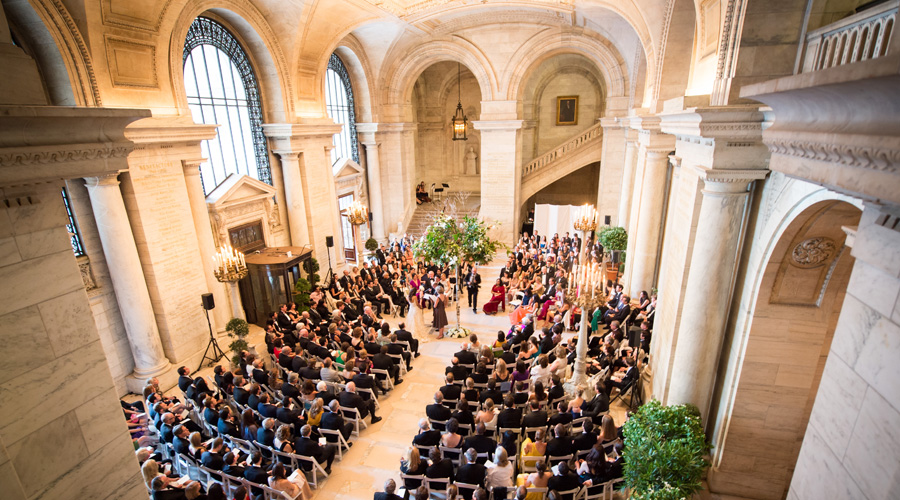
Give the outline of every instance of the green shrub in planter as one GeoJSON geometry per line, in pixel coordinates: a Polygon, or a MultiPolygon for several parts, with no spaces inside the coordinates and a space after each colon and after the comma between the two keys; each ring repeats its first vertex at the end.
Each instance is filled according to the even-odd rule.
{"type": "Polygon", "coordinates": [[[310,293],[312,287],[309,281],[303,278],[299,278],[295,284],[293,292],[293,300],[297,305],[297,310],[301,312],[309,310],[310,302],[311,304],[310,293]]]}
{"type": "Polygon", "coordinates": [[[366,240],[365,245],[365,249],[371,252],[373,252],[378,249],[378,244],[376,240],[375,239],[371,237],[366,240]]]}
{"type": "Polygon", "coordinates": [[[241,351],[250,349],[246,338],[249,334],[249,325],[245,320],[238,318],[232,318],[226,325],[226,331],[228,336],[234,339],[229,345],[232,355],[232,362],[235,366],[239,364],[241,351]]]}
{"type": "Polygon", "coordinates": [[[631,489],[632,498],[640,500],[685,500],[701,489],[702,475],[709,464],[704,457],[709,450],[698,409],[692,405],[682,405],[664,406],[654,400],[642,406],[624,425],[625,444],[623,457],[625,484],[631,489]]]}
{"type": "Polygon", "coordinates": [[[617,226],[613,227],[607,227],[601,230],[598,234],[598,238],[605,251],[619,251],[626,250],[627,246],[627,235],[626,230],[622,227],[617,226]]]}
{"type": "Polygon", "coordinates": [[[311,287],[315,287],[318,283],[321,277],[317,273],[320,267],[318,261],[314,258],[310,258],[303,262],[303,266],[304,270],[307,273],[307,277],[311,287]]]}

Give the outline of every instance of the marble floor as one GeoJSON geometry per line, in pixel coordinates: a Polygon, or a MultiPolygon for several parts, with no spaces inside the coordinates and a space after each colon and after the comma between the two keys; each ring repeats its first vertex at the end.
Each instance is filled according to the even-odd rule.
{"type": "MultiPolygon", "coordinates": [[[[416,432],[419,419],[425,416],[425,406],[431,402],[435,392],[443,383],[445,368],[463,340],[449,339],[436,340],[436,334],[432,334],[432,341],[420,344],[421,356],[413,360],[412,369],[395,390],[379,399],[381,407],[377,415],[384,417],[382,421],[361,431],[352,448],[343,454],[343,460],[335,462],[331,476],[319,482],[318,489],[313,491],[313,499],[371,499],[374,492],[382,490],[384,482],[389,478],[399,479],[400,459],[416,432]]],[[[499,330],[507,330],[510,325],[506,313],[489,316],[481,313],[480,306],[490,298],[490,291],[505,261],[498,259],[488,265],[478,267],[483,280],[479,298],[479,310],[477,314],[466,308],[465,297],[462,302],[460,323],[476,333],[482,341],[492,341],[499,330]]],[[[614,406],[610,411],[618,426],[624,421],[625,410],[624,406],[614,406]]],[[[252,344],[262,344],[262,330],[254,327],[250,339],[252,344]]],[[[448,318],[452,325],[456,322],[455,303],[448,306],[448,318]]],[[[387,321],[394,327],[404,319],[387,316],[387,321]]],[[[426,324],[430,325],[431,312],[426,312],[426,324]]],[[[205,368],[201,375],[211,374],[211,369],[205,368]]],[[[259,345],[258,352],[265,352],[265,345],[259,345]]],[[[565,338],[575,335],[570,331],[565,338]]]]}

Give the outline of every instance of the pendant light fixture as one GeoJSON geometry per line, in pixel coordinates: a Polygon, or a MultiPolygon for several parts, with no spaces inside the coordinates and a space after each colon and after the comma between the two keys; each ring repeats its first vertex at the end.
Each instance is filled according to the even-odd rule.
{"type": "Polygon", "coordinates": [[[467,118],[464,113],[461,103],[461,92],[460,77],[461,67],[458,61],[458,103],[456,111],[451,121],[452,129],[452,141],[464,140],[463,141],[467,140],[467,118]]]}

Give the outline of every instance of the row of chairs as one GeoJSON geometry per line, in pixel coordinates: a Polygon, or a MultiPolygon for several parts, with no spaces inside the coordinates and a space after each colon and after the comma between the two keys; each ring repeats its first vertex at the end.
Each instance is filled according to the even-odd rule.
{"type": "MultiPolygon", "coordinates": [[[[617,485],[624,480],[620,478],[596,485],[587,485],[569,490],[558,492],[564,500],[613,500],[617,485]]],[[[399,474],[404,485],[407,481],[418,482],[425,485],[431,494],[444,494],[451,483],[449,478],[429,478],[424,475],[417,475],[399,474]]],[[[506,489],[506,496],[498,497],[491,490],[491,500],[503,500],[515,498],[515,486],[506,489]]],[[[542,500],[546,499],[549,492],[548,488],[527,487],[528,494],[536,493],[540,494],[542,500]]],[[[462,494],[464,490],[474,491],[482,486],[468,483],[454,482],[462,494]]],[[[399,496],[403,496],[403,487],[399,496]]],[[[471,497],[471,493],[466,496],[471,497]]]]}

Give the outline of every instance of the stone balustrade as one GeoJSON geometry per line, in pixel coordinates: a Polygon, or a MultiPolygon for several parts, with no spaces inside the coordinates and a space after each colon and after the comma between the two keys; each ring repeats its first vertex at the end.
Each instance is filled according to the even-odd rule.
{"type": "Polygon", "coordinates": [[[592,141],[601,139],[603,131],[600,123],[597,123],[580,134],[570,139],[551,151],[533,160],[524,167],[523,172],[523,179],[526,178],[544,168],[549,164],[563,157],[567,154],[587,144],[592,141]]]}
{"type": "Polygon", "coordinates": [[[809,33],[806,40],[807,47],[802,72],[810,72],[880,57],[886,55],[900,4],[900,0],[893,0],[863,11],[809,33]]]}

